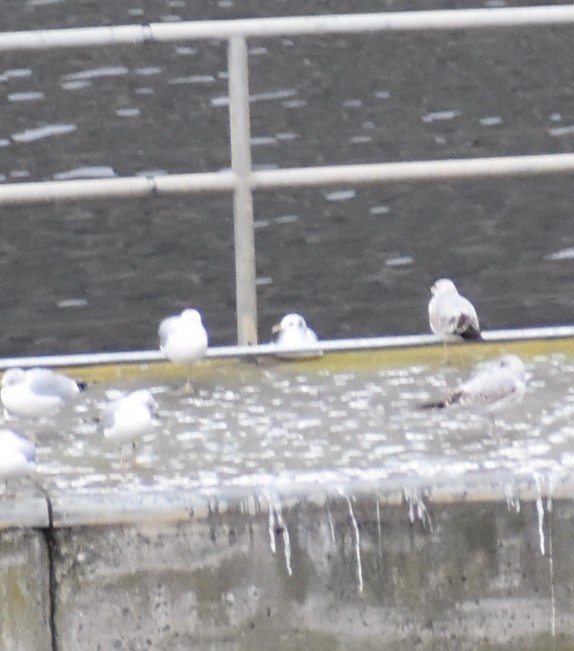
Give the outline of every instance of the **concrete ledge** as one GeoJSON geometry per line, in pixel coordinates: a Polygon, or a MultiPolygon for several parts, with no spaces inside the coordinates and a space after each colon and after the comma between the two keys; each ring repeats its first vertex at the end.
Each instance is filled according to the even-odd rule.
{"type": "Polygon", "coordinates": [[[48,527],[50,521],[48,504],[45,496],[38,492],[34,494],[19,493],[17,496],[0,498],[0,530],[12,528],[33,529],[48,527]]]}
{"type": "MultiPolygon", "coordinates": [[[[427,480],[418,478],[365,482],[352,481],[332,484],[302,483],[283,485],[244,487],[228,486],[190,491],[181,490],[165,491],[115,491],[107,493],[86,494],[60,493],[51,496],[52,524],[56,528],[147,523],[174,523],[208,518],[214,514],[221,516],[234,512],[254,516],[272,511],[279,504],[289,508],[300,503],[325,504],[328,500],[346,496],[361,500],[367,497],[374,497],[380,506],[399,506],[406,503],[414,496],[438,506],[453,504],[468,504],[484,502],[505,503],[534,502],[540,499],[574,499],[574,477],[567,471],[559,475],[555,473],[550,476],[527,474],[520,479],[501,473],[476,473],[469,477],[427,480]]],[[[18,517],[29,518],[29,526],[24,519],[21,526],[44,527],[48,524],[47,505],[39,499],[8,505],[0,504],[0,529],[15,526],[18,517]]]]}
{"type": "MultiPolygon", "coordinates": [[[[382,480],[375,463],[359,482],[325,472],[325,482],[291,482],[289,474],[266,476],[267,485],[230,484],[187,490],[111,489],[107,492],[75,493],[55,483],[43,493],[35,488],[0,503],[0,648],[63,651],[82,649],[196,649],[210,651],[269,649],[276,651],[372,650],[513,651],[574,648],[574,558],[569,552],[574,533],[574,479],[567,468],[546,475],[519,468],[513,473],[475,472],[438,476],[432,465],[419,471],[433,474],[382,480]]],[[[424,348],[333,353],[304,364],[306,369],[376,368],[444,354],[440,346],[424,348]]],[[[572,356],[574,339],[545,341],[516,341],[504,347],[530,356],[555,350],[572,356]]],[[[137,374],[182,373],[169,364],[130,366],[87,368],[97,377],[137,374]]],[[[241,361],[209,360],[198,367],[198,373],[241,374],[241,361]]],[[[495,342],[459,348],[466,358],[498,352],[495,342]]],[[[302,362],[284,364],[285,373],[298,372],[302,362]]]]}
{"type": "Polygon", "coordinates": [[[41,529],[0,531],[2,649],[51,649],[50,612],[53,616],[57,651],[84,649],[195,649],[214,651],[264,649],[289,650],[439,649],[447,651],[565,649],[574,646],[574,558],[570,553],[574,522],[573,481],[565,476],[561,479],[529,478],[511,491],[496,476],[476,484],[412,485],[401,488],[371,484],[350,486],[306,487],[300,491],[244,490],[198,494],[179,492],[54,497],[54,529],[49,529],[50,545],[41,529]]]}

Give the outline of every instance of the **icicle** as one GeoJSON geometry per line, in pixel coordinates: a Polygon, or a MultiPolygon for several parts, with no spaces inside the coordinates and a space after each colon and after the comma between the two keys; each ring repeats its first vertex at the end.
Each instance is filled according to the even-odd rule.
{"type": "Polygon", "coordinates": [[[415,521],[414,503],[414,499],[410,496],[407,490],[406,489],[404,495],[407,502],[408,508],[409,521],[411,525],[413,525],[415,521]]]}
{"type": "Polygon", "coordinates": [[[542,497],[540,482],[540,476],[536,473],[534,477],[537,489],[537,494],[536,505],[538,517],[538,528],[540,544],[540,548],[542,556],[546,555],[545,554],[545,547],[544,524],[544,507],[542,497]]]}
{"type": "Polygon", "coordinates": [[[272,553],[276,554],[276,530],[278,529],[281,533],[283,543],[286,567],[289,576],[292,576],[291,553],[290,537],[287,526],[283,518],[278,498],[275,496],[267,496],[268,505],[269,507],[268,528],[270,539],[270,545],[272,553]]]}
{"type": "Polygon", "coordinates": [[[404,496],[409,508],[409,522],[414,525],[415,519],[420,520],[423,526],[428,526],[429,531],[433,533],[433,527],[432,520],[420,493],[415,489],[404,489],[404,496]]]}
{"type": "Polygon", "coordinates": [[[520,499],[518,495],[515,490],[514,486],[510,484],[506,484],[504,488],[507,509],[516,513],[520,513],[521,507],[520,499]]]}
{"type": "Polygon", "coordinates": [[[274,554],[276,553],[275,530],[275,514],[274,509],[271,503],[269,503],[268,524],[268,528],[270,540],[270,545],[272,553],[274,554]]]}
{"type": "Polygon", "coordinates": [[[376,499],[376,517],[377,521],[378,541],[378,548],[379,556],[382,556],[382,541],[381,524],[380,509],[379,496],[377,492],[376,499]]]}
{"type": "Polygon", "coordinates": [[[336,541],[334,526],[331,513],[330,510],[328,502],[327,504],[327,512],[329,528],[332,542],[335,543],[336,541]]]}
{"type": "Polygon", "coordinates": [[[548,556],[550,585],[552,649],[556,650],[556,609],[555,590],[554,567],[552,518],[553,503],[552,496],[553,489],[551,476],[548,477],[548,495],[546,501],[546,508],[548,515],[548,553],[545,555],[544,518],[544,505],[542,495],[541,484],[542,478],[538,473],[534,473],[534,478],[537,490],[537,495],[536,504],[538,516],[538,529],[539,533],[541,554],[548,556]]]}
{"type": "Polygon", "coordinates": [[[550,583],[551,609],[551,627],[553,646],[553,651],[556,649],[556,611],[555,592],[554,569],[553,546],[552,513],[553,504],[552,499],[552,478],[549,476],[549,485],[547,501],[548,521],[548,535],[549,557],[550,583]]]}
{"type": "Polygon", "coordinates": [[[292,576],[291,557],[291,553],[290,538],[287,526],[283,519],[281,510],[279,505],[274,507],[275,511],[276,524],[280,528],[283,540],[284,552],[286,567],[289,576],[292,576]]]}
{"type": "Polygon", "coordinates": [[[347,501],[349,509],[349,513],[354,532],[355,538],[355,549],[357,561],[358,588],[359,592],[363,593],[363,578],[361,557],[360,546],[360,534],[358,524],[354,514],[350,498],[345,495],[345,498],[347,501]]]}

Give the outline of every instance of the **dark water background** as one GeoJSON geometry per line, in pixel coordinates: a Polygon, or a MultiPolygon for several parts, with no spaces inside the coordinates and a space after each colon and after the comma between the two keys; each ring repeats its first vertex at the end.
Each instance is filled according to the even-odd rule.
{"type": "MultiPolygon", "coordinates": [[[[571,215],[574,192],[572,176],[312,189],[257,193],[255,203],[260,341],[269,340],[270,326],[288,311],[300,311],[323,338],[426,332],[428,288],[438,276],[450,276],[477,307],[484,329],[573,322],[574,232],[571,215]]],[[[250,65],[253,161],[259,168],[570,152],[574,141],[574,26],[443,32],[259,39],[250,40],[250,65]]],[[[214,196],[0,208],[0,355],[155,348],[157,324],[162,317],[192,304],[202,310],[214,345],[236,342],[231,196],[214,196]]],[[[211,171],[229,167],[226,60],[226,43],[215,41],[3,54],[0,65],[0,180],[5,183],[56,178],[211,171]]],[[[0,29],[8,30],[300,14],[500,6],[504,3],[274,0],[94,2],[31,0],[1,6],[0,29]]]]}

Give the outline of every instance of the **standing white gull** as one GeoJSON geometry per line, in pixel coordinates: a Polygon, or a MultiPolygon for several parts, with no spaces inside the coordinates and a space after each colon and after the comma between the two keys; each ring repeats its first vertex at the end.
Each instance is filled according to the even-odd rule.
{"type": "Polygon", "coordinates": [[[469,300],[459,294],[453,282],[449,279],[438,279],[431,288],[432,296],[428,305],[429,321],[432,332],[439,336],[444,342],[466,340],[480,340],[481,336],[479,322],[475,308],[469,300]]]}
{"type": "Polygon", "coordinates": [[[109,402],[102,408],[99,423],[105,437],[110,440],[116,442],[119,446],[121,459],[122,443],[131,442],[133,452],[135,456],[136,439],[152,429],[156,421],[157,405],[150,391],[145,389],[139,389],[123,397],[109,402]]]}
{"type": "Polygon", "coordinates": [[[35,471],[35,467],[36,453],[34,444],[19,434],[9,429],[0,429],[0,479],[6,482],[10,479],[18,478],[30,475],[35,471]]]}
{"type": "Polygon", "coordinates": [[[203,325],[200,313],[194,309],[185,309],[180,315],[170,316],[161,321],[158,331],[160,343],[160,349],[164,356],[174,363],[187,365],[189,369],[186,386],[189,386],[191,365],[205,356],[208,346],[208,335],[203,325]]]}
{"type": "Polygon", "coordinates": [[[322,351],[317,349],[318,339],[314,331],[308,327],[304,319],[301,315],[294,313],[290,313],[283,317],[280,323],[273,326],[272,332],[278,335],[276,341],[278,350],[276,354],[279,357],[288,359],[293,358],[308,358],[322,355],[322,351]]]}
{"type": "Polygon", "coordinates": [[[2,378],[0,393],[0,398],[5,408],[10,414],[26,418],[39,418],[55,414],[63,405],[67,401],[86,388],[85,384],[74,380],[64,375],[45,368],[34,368],[25,370],[21,368],[11,368],[6,370],[2,378]]]}
{"type": "Polygon", "coordinates": [[[526,371],[522,361],[517,355],[507,354],[481,368],[444,399],[423,405],[424,408],[445,408],[456,404],[473,407],[484,408],[491,416],[491,421],[494,425],[492,413],[519,403],[522,399],[526,390],[526,371]]]}

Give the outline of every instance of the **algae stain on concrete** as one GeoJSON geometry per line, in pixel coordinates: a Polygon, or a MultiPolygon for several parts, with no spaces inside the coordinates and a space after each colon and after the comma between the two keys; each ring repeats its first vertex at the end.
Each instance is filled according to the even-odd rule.
{"type": "Polygon", "coordinates": [[[13,648],[10,643],[10,638],[13,642],[15,628],[19,628],[25,623],[29,606],[29,600],[26,599],[22,585],[25,580],[24,574],[25,570],[22,566],[6,568],[2,575],[0,582],[1,588],[1,598],[2,606],[0,611],[2,614],[2,648],[5,649],[13,648]],[[8,632],[9,639],[5,639],[8,632]]]}
{"type": "Polygon", "coordinates": [[[0,532],[0,646],[3,651],[19,651],[25,649],[41,651],[50,647],[50,637],[48,632],[48,597],[47,554],[42,534],[36,531],[12,529],[0,532]]]}

